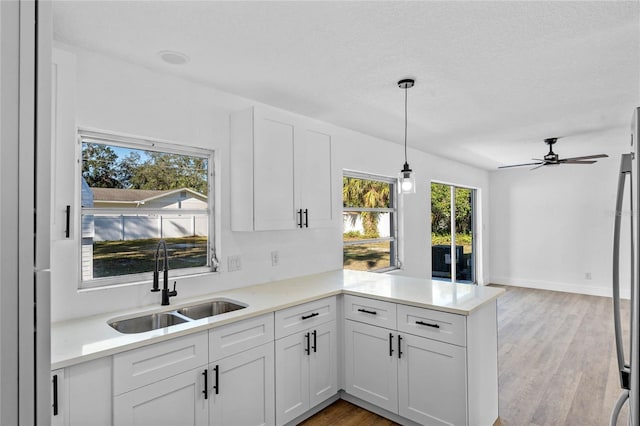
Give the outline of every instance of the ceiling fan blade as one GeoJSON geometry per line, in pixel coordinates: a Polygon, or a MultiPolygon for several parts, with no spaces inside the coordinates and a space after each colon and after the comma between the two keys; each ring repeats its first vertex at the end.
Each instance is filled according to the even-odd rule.
{"type": "Polygon", "coordinates": [[[593,164],[597,162],[596,160],[583,160],[567,159],[563,159],[558,161],[560,162],[558,163],[571,164],[593,164]]]}
{"type": "Polygon", "coordinates": [[[535,163],[527,163],[511,165],[504,166],[500,166],[498,167],[499,169],[504,168],[508,168],[525,166],[538,165],[544,165],[544,162],[537,162],[535,163]]]}
{"type": "Polygon", "coordinates": [[[535,167],[531,168],[530,171],[536,170],[537,169],[548,164],[549,164],[551,163],[544,162],[540,164],[535,167]]]}
{"type": "Polygon", "coordinates": [[[600,158],[606,158],[609,156],[605,154],[598,154],[596,155],[582,156],[578,157],[574,157],[570,158],[562,159],[559,161],[566,162],[564,161],[581,160],[591,159],[600,158]]]}

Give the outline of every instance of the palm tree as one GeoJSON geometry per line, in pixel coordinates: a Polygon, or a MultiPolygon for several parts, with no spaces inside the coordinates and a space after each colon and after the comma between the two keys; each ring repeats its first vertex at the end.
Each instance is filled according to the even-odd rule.
{"type": "MultiPolygon", "coordinates": [[[[388,183],[351,177],[343,177],[343,207],[370,208],[385,208],[390,206],[390,186],[388,183]]],[[[366,238],[379,238],[378,230],[379,212],[360,212],[360,216],[362,220],[364,230],[366,238]]],[[[351,218],[355,222],[356,216],[351,218]]]]}

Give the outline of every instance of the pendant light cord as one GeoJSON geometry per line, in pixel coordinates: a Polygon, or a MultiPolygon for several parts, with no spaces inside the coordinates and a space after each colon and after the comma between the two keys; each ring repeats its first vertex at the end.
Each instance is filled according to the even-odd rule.
{"type": "Polygon", "coordinates": [[[404,136],[405,160],[405,164],[407,164],[407,91],[408,87],[406,86],[404,87],[405,93],[405,115],[404,132],[404,136]]]}

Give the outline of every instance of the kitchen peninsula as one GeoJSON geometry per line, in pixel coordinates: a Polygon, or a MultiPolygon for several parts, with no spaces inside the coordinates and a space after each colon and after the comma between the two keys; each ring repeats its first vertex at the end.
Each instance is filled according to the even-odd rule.
{"type": "Polygon", "coordinates": [[[397,275],[340,270],[219,292],[184,301],[168,307],[153,306],[51,324],[52,374],[56,376],[59,418],[53,424],[75,424],[93,411],[93,424],[138,424],[135,419],[154,417],[170,420],[181,412],[180,404],[186,404],[184,420],[191,424],[224,424],[240,415],[257,424],[286,424],[300,420],[340,397],[404,423],[490,425],[498,418],[497,340],[496,301],[503,289],[410,278],[397,275]],[[218,315],[140,333],[121,334],[108,323],[153,313],[171,311],[213,299],[237,302],[245,308],[218,315]],[[243,373],[259,376],[245,378],[254,393],[241,389],[232,374],[245,364],[254,366],[243,373]],[[90,397],[80,391],[84,385],[99,389],[90,397]],[[222,403],[223,394],[234,390],[240,392],[222,403]],[[233,413],[232,406],[245,407],[233,413]]]}

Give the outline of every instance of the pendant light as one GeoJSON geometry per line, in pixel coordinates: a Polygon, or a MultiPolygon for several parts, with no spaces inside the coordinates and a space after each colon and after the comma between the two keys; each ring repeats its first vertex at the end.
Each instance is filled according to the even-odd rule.
{"type": "Polygon", "coordinates": [[[403,79],[398,82],[398,86],[405,91],[405,112],[404,135],[404,146],[405,160],[403,168],[399,174],[399,192],[403,194],[416,193],[415,184],[415,175],[410,168],[407,159],[407,90],[415,85],[415,80],[411,79],[403,79]]]}

